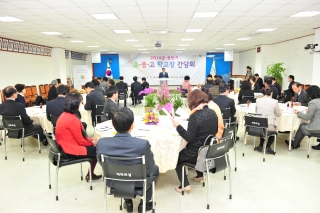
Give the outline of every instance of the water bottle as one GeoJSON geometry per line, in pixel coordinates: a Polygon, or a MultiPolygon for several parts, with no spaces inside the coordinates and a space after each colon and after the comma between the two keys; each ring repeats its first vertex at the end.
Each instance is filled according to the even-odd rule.
{"type": "Polygon", "coordinates": [[[42,109],[42,102],[40,102],[40,109],[42,109]]]}
{"type": "Polygon", "coordinates": [[[247,107],[251,106],[250,105],[250,100],[248,100],[247,103],[247,107]]]}

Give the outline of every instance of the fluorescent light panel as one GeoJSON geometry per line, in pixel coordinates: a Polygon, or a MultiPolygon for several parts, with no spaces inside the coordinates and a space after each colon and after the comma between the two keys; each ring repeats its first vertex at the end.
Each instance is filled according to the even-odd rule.
{"type": "Polygon", "coordinates": [[[118,19],[117,16],[116,16],[113,14],[89,14],[94,17],[94,18],[99,20],[100,19],[118,19]]]}
{"type": "Polygon", "coordinates": [[[180,50],[181,51],[186,49],[184,48],[178,48],[180,49],[175,49],[179,51],[180,50]]]}
{"type": "Polygon", "coordinates": [[[183,51],[175,51],[175,53],[183,53],[183,51]]]}
{"type": "Polygon", "coordinates": [[[132,45],[135,47],[142,47],[144,45],[132,45]]]}
{"type": "Polygon", "coordinates": [[[118,52],[109,52],[109,54],[116,54],[118,52]]]}
{"type": "Polygon", "coordinates": [[[237,40],[249,40],[253,38],[248,38],[245,37],[236,39],[237,40]]]}
{"type": "Polygon", "coordinates": [[[215,52],[217,51],[209,50],[211,51],[207,51],[208,53],[215,52]]]}
{"type": "Polygon", "coordinates": [[[72,40],[69,42],[76,43],[81,43],[85,41],[77,40],[72,40]]]}
{"type": "Polygon", "coordinates": [[[214,49],[221,50],[225,48],[223,48],[216,48],[214,49]]]}
{"type": "Polygon", "coordinates": [[[224,44],[224,46],[232,46],[236,44],[234,44],[224,44]]]}
{"type": "Polygon", "coordinates": [[[114,32],[119,34],[124,33],[133,33],[129,30],[113,30],[114,32]]]}
{"type": "Polygon", "coordinates": [[[193,41],[195,39],[193,38],[182,38],[181,41],[193,41]]]}
{"type": "Polygon", "coordinates": [[[139,49],[137,50],[143,51],[144,50],[148,50],[146,49],[139,49]]]}
{"type": "Polygon", "coordinates": [[[310,17],[315,16],[319,14],[320,14],[320,11],[301,11],[303,12],[299,12],[295,14],[290,16],[291,17],[310,17]]]}
{"type": "Polygon", "coordinates": [[[4,17],[0,17],[0,21],[5,22],[15,22],[24,21],[22,20],[14,17],[8,16],[2,16],[4,17]]]}
{"type": "Polygon", "coordinates": [[[189,44],[180,44],[177,46],[189,46],[189,44]]]}
{"type": "Polygon", "coordinates": [[[204,30],[202,29],[186,29],[186,32],[201,32],[204,30]]]}
{"type": "Polygon", "coordinates": [[[193,18],[203,18],[214,17],[218,15],[220,13],[218,12],[195,12],[193,18]]]}
{"type": "Polygon", "coordinates": [[[110,50],[102,49],[104,50],[99,50],[102,52],[108,52],[110,50]]]}
{"type": "Polygon", "coordinates": [[[140,52],[145,54],[146,53],[150,53],[148,52],[140,52]]]}
{"type": "Polygon", "coordinates": [[[124,41],[129,42],[137,42],[139,40],[137,39],[127,39],[124,41]]]}
{"type": "Polygon", "coordinates": [[[270,32],[275,30],[278,28],[262,28],[260,29],[259,29],[255,32],[270,32]]]}
{"type": "Polygon", "coordinates": [[[58,35],[63,34],[59,32],[40,32],[47,35],[58,35]]]}
{"type": "Polygon", "coordinates": [[[100,47],[98,46],[88,46],[86,47],[93,48],[100,47]]]}

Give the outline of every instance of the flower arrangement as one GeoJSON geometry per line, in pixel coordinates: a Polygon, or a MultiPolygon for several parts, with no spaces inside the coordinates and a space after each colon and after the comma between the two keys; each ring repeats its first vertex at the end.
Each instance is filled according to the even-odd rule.
{"type": "Polygon", "coordinates": [[[145,97],[145,107],[150,108],[155,108],[156,104],[157,104],[156,93],[154,93],[154,89],[152,88],[146,88],[138,93],[140,94],[138,95],[143,95],[143,94],[147,95],[145,97]]]}
{"type": "Polygon", "coordinates": [[[174,104],[171,102],[170,97],[169,90],[167,85],[165,81],[164,81],[161,88],[162,89],[157,92],[157,103],[156,107],[159,112],[164,108],[170,113],[172,113],[174,108],[174,104]]]}
{"type": "Polygon", "coordinates": [[[240,88],[236,88],[234,91],[235,93],[239,93],[241,89],[240,88]]]}
{"type": "Polygon", "coordinates": [[[184,92],[184,91],[179,88],[180,87],[177,87],[177,91],[174,92],[174,94],[172,94],[170,98],[172,103],[174,104],[173,108],[175,109],[173,110],[177,110],[178,108],[183,106],[183,101],[181,97],[181,93],[184,92]]]}
{"type": "Polygon", "coordinates": [[[145,113],[145,115],[143,119],[144,123],[148,125],[155,125],[159,122],[159,118],[157,113],[156,115],[151,109],[149,112],[145,113]]]}

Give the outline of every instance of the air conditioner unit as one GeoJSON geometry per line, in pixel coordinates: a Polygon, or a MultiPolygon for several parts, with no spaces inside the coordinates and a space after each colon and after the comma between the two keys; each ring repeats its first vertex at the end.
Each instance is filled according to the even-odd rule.
{"type": "Polygon", "coordinates": [[[163,41],[154,41],[154,49],[163,49],[163,41]]]}

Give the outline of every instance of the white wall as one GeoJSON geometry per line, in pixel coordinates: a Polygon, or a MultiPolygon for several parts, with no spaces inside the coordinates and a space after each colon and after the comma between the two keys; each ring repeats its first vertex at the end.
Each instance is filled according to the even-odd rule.
{"type": "Polygon", "coordinates": [[[91,55],[87,55],[87,57],[86,61],[81,60],[77,60],[71,59],[71,57],[68,58],[70,59],[66,59],[66,71],[67,77],[73,78],[73,65],[92,65],[92,62],[91,55]]]}
{"type": "Polygon", "coordinates": [[[233,57],[232,68],[232,75],[240,75],[240,71],[239,67],[240,69],[239,65],[240,55],[239,53],[234,53],[233,57]]]}
{"type": "MultiPolygon", "coordinates": [[[[313,35],[293,40],[276,44],[273,45],[272,58],[273,63],[283,62],[286,69],[286,75],[295,75],[295,81],[305,84],[312,84],[313,64],[313,54],[310,54],[308,50],[304,50],[305,44],[310,44],[314,42],[315,38],[313,35]]],[[[287,88],[288,86],[287,77],[284,77],[283,88],[287,88]]]]}
{"type": "Polygon", "coordinates": [[[50,83],[55,77],[53,73],[53,62],[51,57],[26,54],[12,52],[0,51],[0,75],[1,73],[0,82],[0,88],[2,89],[8,86],[13,86],[18,83],[24,84],[28,86],[35,85],[50,83]]]}
{"type": "Polygon", "coordinates": [[[249,66],[252,68],[252,72],[255,73],[256,55],[256,50],[254,49],[249,50],[243,51],[239,53],[239,71],[238,75],[246,75],[246,67],[249,66]]]}

